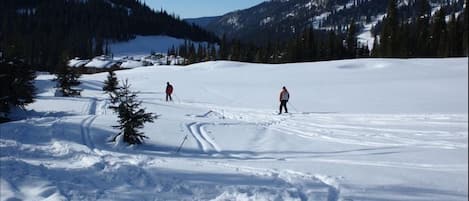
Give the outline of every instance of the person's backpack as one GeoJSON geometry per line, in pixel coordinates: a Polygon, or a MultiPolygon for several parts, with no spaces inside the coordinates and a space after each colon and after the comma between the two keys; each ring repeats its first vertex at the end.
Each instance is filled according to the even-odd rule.
{"type": "Polygon", "coordinates": [[[166,88],[166,93],[171,94],[173,91],[173,86],[172,85],[168,85],[167,90],[166,88]]]}

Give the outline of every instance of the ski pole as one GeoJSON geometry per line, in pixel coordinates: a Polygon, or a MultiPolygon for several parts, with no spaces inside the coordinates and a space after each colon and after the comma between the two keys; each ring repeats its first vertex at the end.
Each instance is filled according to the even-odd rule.
{"type": "Polygon", "coordinates": [[[292,104],[290,103],[292,102],[288,102],[289,105],[293,107],[292,108],[297,112],[301,112],[292,104]]]}
{"type": "Polygon", "coordinates": [[[174,93],[175,98],[177,99],[180,104],[181,102],[181,101],[179,97],[174,93]]]}
{"type": "Polygon", "coordinates": [[[188,136],[189,135],[186,135],[183,140],[176,152],[176,153],[180,153],[179,152],[181,149],[185,141],[187,140],[188,136]]]}

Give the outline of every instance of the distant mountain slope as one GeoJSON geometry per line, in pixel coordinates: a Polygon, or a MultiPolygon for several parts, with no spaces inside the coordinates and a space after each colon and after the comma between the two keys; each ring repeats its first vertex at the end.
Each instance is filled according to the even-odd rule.
{"type": "Polygon", "coordinates": [[[191,25],[164,12],[156,12],[140,1],[134,0],[39,0],[1,0],[0,5],[0,51],[6,57],[19,57],[25,59],[29,63],[41,66],[41,70],[52,70],[67,58],[78,56],[88,58],[97,55],[108,53],[107,44],[118,41],[125,41],[133,38],[137,35],[165,35],[177,38],[183,38],[198,41],[216,42],[218,39],[215,35],[204,30],[195,25],[191,25]]]}
{"type": "Polygon", "coordinates": [[[220,16],[216,16],[212,17],[208,17],[194,18],[183,19],[187,22],[191,24],[194,24],[198,26],[205,27],[209,24],[215,21],[217,21],[222,17],[220,16]]]}
{"type": "MultiPolygon", "coordinates": [[[[333,28],[343,30],[353,20],[363,25],[360,29],[364,29],[366,24],[374,25],[386,12],[388,0],[271,0],[247,9],[232,12],[224,15],[208,24],[207,29],[214,32],[220,36],[224,34],[230,38],[238,38],[247,41],[283,40],[291,36],[309,26],[312,26],[318,29],[329,29],[333,28]]],[[[446,1],[440,0],[430,0],[429,2],[433,10],[444,7],[448,14],[461,12],[465,0],[446,1]]],[[[408,18],[415,16],[422,0],[400,0],[399,5],[400,13],[402,18],[408,18]]]]}

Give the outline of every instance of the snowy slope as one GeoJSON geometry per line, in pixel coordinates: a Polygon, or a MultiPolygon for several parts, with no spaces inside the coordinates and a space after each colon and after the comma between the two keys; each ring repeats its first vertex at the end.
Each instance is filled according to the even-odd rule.
{"type": "Polygon", "coordinates": [[[360,34],[358,34],[357,39],[359,43],[359,44],[368,46],[369,50],[371,51],[373,48],[375,38],[374,37],[371,31],[374,26],[376,26],[377,23],[383,19],[385,15],[383,14],[384,15],[380,15],[373,20],[372,22],[363,24],[364,27],[360,34]]]}
{"type": "Polygon", "coordinates": [[[272,65],[217,61],[198,64],[185,67],[148,67],[116,72],[120,79],[129,79],[133,89],[141,92],[139,96],[147,110],[161,115],[159,119],[145,127],[144,131],[150,138],[144,145],[131,147],[110,144],[106,141],[117,131],[110,127],[116,124],[116,116],[107,107],[108,103],[101,89],[106,74],[87,75],[83,77],[83,98],[67,98],[55,97],[50,75],[40,75],[35,82],[39,89],[38,101],[27,107],[32,111],[15,115],[30,115],[28,119],[0,125],[0,200],[328,200],[468,200],[468,194],[468,93],[467,58],[454,59],[366,59],[311,63],[272,65]],[[290,114],[276,115],[278,92],[284,84],[291,92],[290,114]],[[168,80],[175,86],[174,102],[164,102],[164,86],[168,80]],[[175,152],[187,136],[180,152],[175,152]]]}

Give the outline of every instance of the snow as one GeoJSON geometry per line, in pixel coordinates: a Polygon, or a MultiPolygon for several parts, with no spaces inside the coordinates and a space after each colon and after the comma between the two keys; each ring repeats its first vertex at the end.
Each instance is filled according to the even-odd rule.
{"type": "Polygon", "coordinates": [[[296,12],[293,11],[293,12],[288,13],[285,17],[285,18],[294,17],[297,15],[296,12]]]}
{"type": "Polygon", "coordinates": [[[243,25],[239,23],[239,16],[236,14],[232,14],[234,15],[230,16],[228,20],[226,21],[228,25],[230,25],[235,28],[237,29],[241,29],[243,26],[243,25]]]}
{"type": "Polygon", "coordinates": [[[267,17],[263,19],[260,21],[260,26],[263,26],[273,21],[275,19],[271,17],[267,17]]]}
{"type": "Polygon", "coordinates": [[[161,115],[154,123],[148,124],[143,130],[150,138],[143,146],[114,145],[108,141],[117,131],[110,126],[116,125],[117,116],[107,108],[109,104],[101,89],[107,73],[82,76],[82,97],[64,98],[53,96],[53,76],[42,74],[37,77],[38,100],[26,108],[31,111],[19,114],[29,118],[0,125],[0,200],[320,200],[335,201],[344,200],[468,200],[468,73],[467,58],[448,59],[366,59],[274,65],[219,61],[196,64],[185,67],[157,66],[116,71],[119,80],[128,79],[134,91],[140,91],[139,97],[148,111],[161,115]],[[279,89],[284,85],[290,90],[291,98],[289,106],[290,114],[277,115],[279,89]],[[168,80],[175,86],[174,102],[164,102],[164,87],[168,80]],[[179,153],[175,152],[187,136],[179,153]]]}
{"type": "Polygon", "coordinates": [[[313,24],[313,28],[317,29],[321,28],[320,26],[320,22],[326,19],[331,13],[329,12],[325,12],[317,16],[315,16],[312,20],[313,24]]]}
{"type": "Polygon", "coordinates": [[[133,68],[145,66],[144,65],[142,62],[139,61],[127,60],[126,61],[122,63],[120,67],[123,68],[133,68]]]}
{"type": "Polygon", "coordinates": [[[382,15],[377,16],[372,22],[364,25],[364,29],[361,32],[357,37],[358,42],[361,44],[367,45],[370,51],[372,50],[375,40],[372,33],[371,34],[371,30],[380,20],[381,22],[385,15],[386,14],[382,14],[382,15]]]}
{"type": "Polygon", "coordinates": [[[73,67],[81,67],[85,65],[91,61],[89,60],[77,58],[75,58],[70,60],[69,59],[68,66],[73,67]]]}
{"type": "Polygon", "coordinates": [[[314,8],[319,6],[317,2],[315,1],[311,1],[309,2],[304,6],[310,10],[314,8]]]}
{"type": "Polygon", "coordinates": [[[137,36],[133,39],[129,41],[125,42],[114,43],[110,45],[110,49],[114,56],[118,57],[129,56],[134,56],[149,55],[153,52],[160,53],[165,53],[174,46],[176,48],[185,43],[183,39],[160,35],[156,36],[137,36]]]}
{"type": "MultiPolygon", "coordinates": [[[[91,61],[84,65],[85,67],[100,68],[109,68],[116,64],[116,60],[115,62],[113,59],[106,56],[100,56],[92,59],[91,61]]],[[[73,62],[69,62],[70,66],[72,63],[73,62]]]]}
{"type": "Polygon", "coordinates": [[[340,11],[344,9],[347,9],[354,5],[354,0],[351,0],[344,5],[337,5],[335,6],[336,10],[336,11],[340,11]]]}

